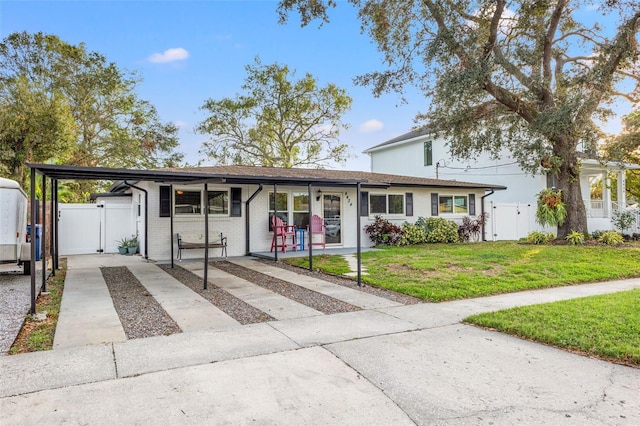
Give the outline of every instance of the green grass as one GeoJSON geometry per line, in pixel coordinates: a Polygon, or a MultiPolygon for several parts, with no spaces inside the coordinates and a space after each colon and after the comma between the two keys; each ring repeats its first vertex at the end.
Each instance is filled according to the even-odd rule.
{"type": "MultiPolygon", "coordinates": [[[[324,255],[313,256],[313,269],[318,269],[326,273],[337,275],[341,275],[350,271],[347,261],[341,256],[335,256],[323,254],[324,255]]],[[[288,258],[283,261],[293,265],[305,268],[309,267],[308,257],[303,258],[288,258]]]]}
{"type": "Polygon", "coordinates": [[[28,315],[17,337],[9,351],[9,354],[15,354],[38,351],[48,350],[52,349],[55,331],[59,315],[66,273],[66,259],[62,258],[60,262],[60,267],[55,276],[50,276],[47,282],[47,295],[41,294],[36,301],[36,312],[47,312],[47,316],[45,320],[41,321],[37,321],[28,315]]]}
{"type": "MultiPolygon", "coordinates": [[[[369,251],[362,254],[362,260],[369,273],[362,278],[366,283],[375,285],[434,302],[468,298],[533,289],[634,277],[640,276],[640,246],[609,247],[601,246],[529,245],[512,242],[487,242],[467,244],[430,244],[406,247],[385,247],[378,251],[369,251]]],[[[330,256],[314,257],[314,267],[332,273],[341,273],[342,256],[330,256]]],[[[303,267],[308,266],[307,258],[286,259],[286,261],[303,267]]]]}
{"type": "Polygon", "coordinates": [[[596,357],[633,366],[640,367],[640,288],[629,291],[525,307],[521,307],[490,313],[475,315],[463,321],[503,332],[596,357]]]}

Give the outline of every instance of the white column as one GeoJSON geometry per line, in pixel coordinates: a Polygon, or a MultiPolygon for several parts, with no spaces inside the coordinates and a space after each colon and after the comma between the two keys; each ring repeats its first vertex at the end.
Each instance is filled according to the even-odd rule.
{"type": "Polygon", "coordinates": [[[611,213],[611,205],[612,199],[611,201],[610,180],[608,174],[606,171],[602,173],[602,189],[603,211],[603,217],[610,217],[611,213]]]}
{"type": "Polygon", "coordinates": [[[626,175],[625,170],[620,170],[617,175],[618,180],[617,185],[617,197],[619,209],[623,209],[627,206],[626,197],[626,175]]]}

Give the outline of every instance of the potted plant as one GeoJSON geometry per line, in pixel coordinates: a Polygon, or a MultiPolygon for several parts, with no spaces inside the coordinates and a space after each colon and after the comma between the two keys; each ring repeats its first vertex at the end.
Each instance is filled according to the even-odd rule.
{"type": "Polygon", "coordinates": [[[128,247],[127,245],[127,250],[129,254],[134,254],[137,252],[138,248],[138,241],[137,236],[132,236],[132,238],[128,240],[129,242],[128,247]]]}
{"type": "Polygon", "coordinates": [[[129,245],[129,241],[130,242],[128,238],[125,237],[118,241],[118,250],[121,255],[127,254],[129,245]]]}

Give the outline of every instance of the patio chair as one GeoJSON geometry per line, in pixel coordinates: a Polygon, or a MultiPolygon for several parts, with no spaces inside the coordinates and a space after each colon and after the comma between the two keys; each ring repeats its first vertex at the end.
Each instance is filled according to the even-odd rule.
{"type": "Polygon", "coordinates": [[[323,251],[326,249],[326,226],[323,219],[319,216],[314,214],[311,219],[310,223],[307,227],[309,244],[314,246],[318,245],[323,247],[323,251]],[[314,240],[314,235],[319,235],[320,237],[314,240]]]}
{"type": "Polygon", "coordinates": [[[297,251],[296,237],[295,232],[295,225],[286,225],[280,217],[272,215],[271,222],[273,233],[271,248],[272,253],[275,247],[276,249],[281,248],[282,252],[286,252],[286,248],[292,248],[297,251]]]}

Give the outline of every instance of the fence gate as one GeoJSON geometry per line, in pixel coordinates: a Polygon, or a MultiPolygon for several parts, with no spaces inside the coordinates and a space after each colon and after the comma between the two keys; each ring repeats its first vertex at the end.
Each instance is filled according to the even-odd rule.
{"type": "Polygon", "coordinates": [[[58,213],[59,221],[59,250],[61,255],[86,254],[105,252],[106,253],[113,253],[117,252],[118,241],[125,237],[130,237],[135,234],[132,218],[132,204],[125,204],[96,203],[98,204],[60,204],[58,213]]]}
{"type": "Polygon", "coordinates": [[[491,203],[490,217],[489,218],[491,225],[491,236],[486,239],[495,241],[502,240],[516,240],[527,237],[528,234],[536,229],[535,222],[535,208],[529,204],[521,203],[491,203]]]}

